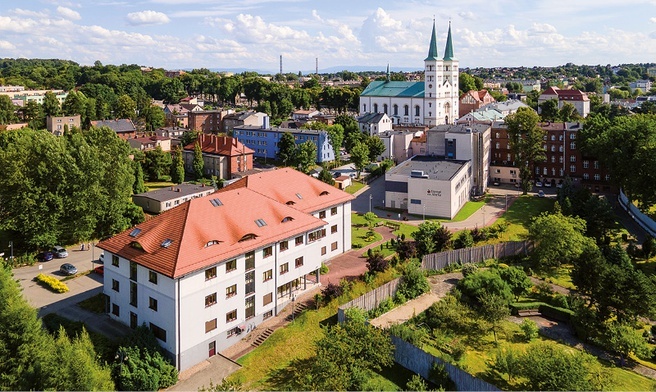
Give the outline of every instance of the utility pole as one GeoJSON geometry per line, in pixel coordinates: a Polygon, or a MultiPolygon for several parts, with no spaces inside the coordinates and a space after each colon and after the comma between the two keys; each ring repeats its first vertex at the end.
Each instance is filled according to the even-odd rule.
{"type": "Polygon", "coordinates": [[[372,196],[373,198],[372,194],[370,194],[369,201],[369,212],[373,211],[372,210],[372,196]]]}

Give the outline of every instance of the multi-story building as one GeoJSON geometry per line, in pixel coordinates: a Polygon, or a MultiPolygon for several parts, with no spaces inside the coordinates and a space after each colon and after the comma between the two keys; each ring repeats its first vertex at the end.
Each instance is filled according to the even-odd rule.
{"type": "Polygon", "coordinates": [[[359,114],[372,113],[385,113],[397,124],[423,124],[430,127],[440,124],[451,124],[459,117],[459,90],[458,86],[459,68],[459,62],[454,55],[450,24],[448,31],[444,54],[441,58],[438,54],[436,30],[434,23],[427,57],[424,61],[424,81],[417,82],[411,81],[391,81],[389,77],[384,81],[374,81],[369,84],[360,95],[359,114]]]}
{"type": "Polygon", "coordinates": [[[278,143],[280,139],[285,132],[290,132],[293,136],[296,144],[301,144],[309,140],[317,146],[317,157],[316,162],[320,163],[335,160],[334,151],[329,139],[327,132],[322,130],[297,129],[275,128],[266,128],[258,126],[240,126],[233,129],[233,136],[246,146],[253,150],[255,157],[276,159],[278,152],[278,143]]]}
{"type": "Polygon", "coordinates": [[[189,144],[183,148],[183,158],[186,172],[193,173],[193,164],[195,147],[196,143],[200,143],[204,164],[204,171],[207,176],[215,176],[220,179],[231,179],[234,174],[247,171],[253,169],[253,150],[245,146],[235,138],[204,134],[200,134],[196,142],[189,144]]]}
{"type": "Polygon", "coordinates": [[[268,128],[269,126],[269,118],[267,114],[250,110],[241,112],[229,113],[223,116],[222,121],[222,130],[227,135],[232,137],[233,128],[246,125],[268,128]]]}
{"type": "MultiPolygon", "coordinates": [[[[566,103],[572,104],[575,108],[581,117],[587,117],[590,111],[590,101],[586,93],[579,90],[570,90],[560,89],[557,87],[548,87],[538,98],[538,105],[541,105],[545,102],[551,99],[556,99],[558,102],[558,108],[560,109],[566,103]]],[[[538,106],[538,112],[542,112],[540,106],[538,106]]]]}
{"type": "Polygon", "coordinates": [[[392,121],[387,114],[383,113],[367,113],[356,118],[360,131],[367,134],[371,136],[379,134],[384,132],[391,131],[393,127],[392,121]]]}
{"type": "Polygon", "coordinates": [[[266,319],[275,315],[301,291],[319,282],[321,263],[350,249],[352,196],[320,181],[290,169],[286,168],[246,177],[211,195],[193,199],[98,244],[105,251],[104,292],[108,296],[110,317],[133,328],[145,324],[153,331],[160,344],[169,354],[179,370],[185,370],[238,342],[243,331],[252,329],[266,319]]]}
{"type": "Polygon", "coordinates": [[[0,95],[4,95],[8,96],[13,100],[22,101],[23,106],[27,104],[28,102],[33,101],[40,105],[43,104],[44,99],[47,92],[51,92],[54,94],[60,105],[64,102],[68,94],[69,93],[62,90],[32,90],[16,89],[17,86],[10,86],[14,88],[5,89],[7,91],[0,91],[0,95]]]}
{"type": "Polygon", "coordinates": [[[199,197],[206,196],[215,192],[215,188],[210,186],[183,183],[174,186],[161,188],[143,193],[133,195],[132,199],[135,204],[141,207],[146,212],[154,214],[158,214],[178,206],[189,200],[199,197]]]}
{"type": "Polygon", "coordinates": [[[114,120],[103,120],[91,121],[91,125],[98,128],[103,127],[107,127],[111,129],[121,138],[126,140],[132,138],[136,138],[136,128],[134,124],[131,119],[116,119],[114,120]]]}
{"type": "Polygon", "coordinates": [[[384,152],[376,159],[379,160],[390,159],[397,163],[402,162],[413,156],[413,151],[411,147],[411,144],[415,136],[415,132],[403,131],[387,131],[376,135],[376,136],[381,139],[385,147],[384,152]]]}
{"type": "MultiPolygon", "coordinates": [[[[603,168],[598,159],[583,153],[577,145],[578,132],[582,129],[582,123],[571,123],[556,122],[552,123],[541,123],[540,126],[545,132],[543,147],[546,157],[546,161],[534,163],[534,180],[550,185],[556,185],[560,183],[568,176],[574,183],[596,192],[605,192],[613,190],[608,172],[603,168]]],[[[514,183],[519,184],[520,179],[514,156],[511,152],[507,129],[504,123],[495,123],[492,127],[492,160],[490,168],[490,180],[497,183],[514,183]]]]}
{"type": "Polygon", "coordinates": [[[147,151],[154,150],[159,146],[163,152],[170,152],[171,150],[172,139],[170,137],[160,136],[146,136],[142,137],[132,138],[127,140],[131,147],[138,150],[143,151],[147,151]]]}
{"type": "Polygon", "coordinates": [[[459,99],[459,115],[462,116],[476,110],[480,109],[483,106],[495,102],[495,100],[492,96],[487,90],[484,89],[479,91],[471,90],[463,94],[459,99]]]}
{"type": "Polygon", "coordinates": [[[227,113],[220,110],[204,110],[202,111],[191,111],[187,112],[188,121],[187,121],[189,129],[203,132],[208,134],[221,132],[221,120],[223,115],[227,113]]]}
{"type": "Polygon", "coordinates": [[[48,131],[58,136],[63,135],[65,128],[71,130],[73,127],[80,128],[81,122],[81,118],[79,114],[74,116],[62,116],[56,117],[48,116],[46,120],[46,127],[48,131]]]}

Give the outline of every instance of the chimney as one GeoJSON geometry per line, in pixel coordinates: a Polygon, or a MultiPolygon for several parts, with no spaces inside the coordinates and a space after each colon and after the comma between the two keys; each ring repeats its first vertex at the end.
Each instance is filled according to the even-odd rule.
{"type": "Polygon", "coordinates": [[[216,137],[214,137],[215,145],[215,150],[218,151],[219,147],[219,139],[216,137]]]}

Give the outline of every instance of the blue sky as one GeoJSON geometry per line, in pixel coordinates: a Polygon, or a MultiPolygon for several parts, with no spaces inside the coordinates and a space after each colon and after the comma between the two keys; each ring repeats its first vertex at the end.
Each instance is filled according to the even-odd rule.
{"type": "Polygon", "coordinates": [[[236,0],[80,0],[76,1],[42,0],[4,1],[0,2],[0,58],[64,58],[87,66],[97,60],[107,64],[135,64],[173,69],[192,68],[252,69],[273,73],[279,70],[279,56],[283,54],[283,72],[313,71],[318,57],[320,70],[338,66],[384,67],[388,64],[408,71],[421,69],[427,52],[433,17],[437,25],[439,50],[443,51],[449,20],[452,24],[455,54],[462,67],[527,66],[553,66],[571,62],[577,64],[608,64],[656,62],[656,0],[462,0],[458,1],[422,0],[399,1],[341,0],[236,0]]]}

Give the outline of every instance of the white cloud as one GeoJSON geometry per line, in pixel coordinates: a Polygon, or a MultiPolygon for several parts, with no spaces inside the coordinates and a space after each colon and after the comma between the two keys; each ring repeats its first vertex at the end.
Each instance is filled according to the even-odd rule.
{"type": "Polygon", "coordinates": [[[5,50],[9,50],[16,49],[16,47],[10,42],[2,40],[0,40],[0,49],[5,50]]]}
{"type": "Polygon", "coordinates": [[[66,7],[61,6],[57,6],[57,13],[61,16],[66,19],[73,20],[80,20],[81,18],[80,14],[78,12],[66,7]]]}
{"type": "Polygon", "coordinates": [[[48,17],[49,15],[47,10],[41,11],[28,10],[24,9],[17,8],[15,9],[9,10],[9,13],[13,14],[13,15],[30,17],[43,18],[48,17]]]}
{"type": "Polygon", "coordinates": [[[458,14],[462,19],[469,20],[475,20],[476,18],[474,14],[470,11],[460,11],[462,12],[458,12],[458,14]]]}
{"type": "Polygon", "coordinates": [[[420,51],[427,50],[430,39],[431,26],[427,24],[423,27],[415,25],[411,29],[409,25],[404,26],[403,22],[395,19],[382,8],[379,8],[365,19],[360,30],[360,40],[362,44],[363,51],[368,52],[389,53],[414,52],[419,53],[420,51]]]}
{"type": "Polygon", "coordinates": [[[159,12],[150,10],[128,13],[127,15],[127,19],[130,24],[135,25],[148,25],[165,24],[170,22],[170,20],[166,14],[159,12]]]}
{"type": "Polygon", "coordinates": [[[656,23],[656,17],[652,17],[651,19],[650,17],[650,22],[655,23],[656,23]]]}

